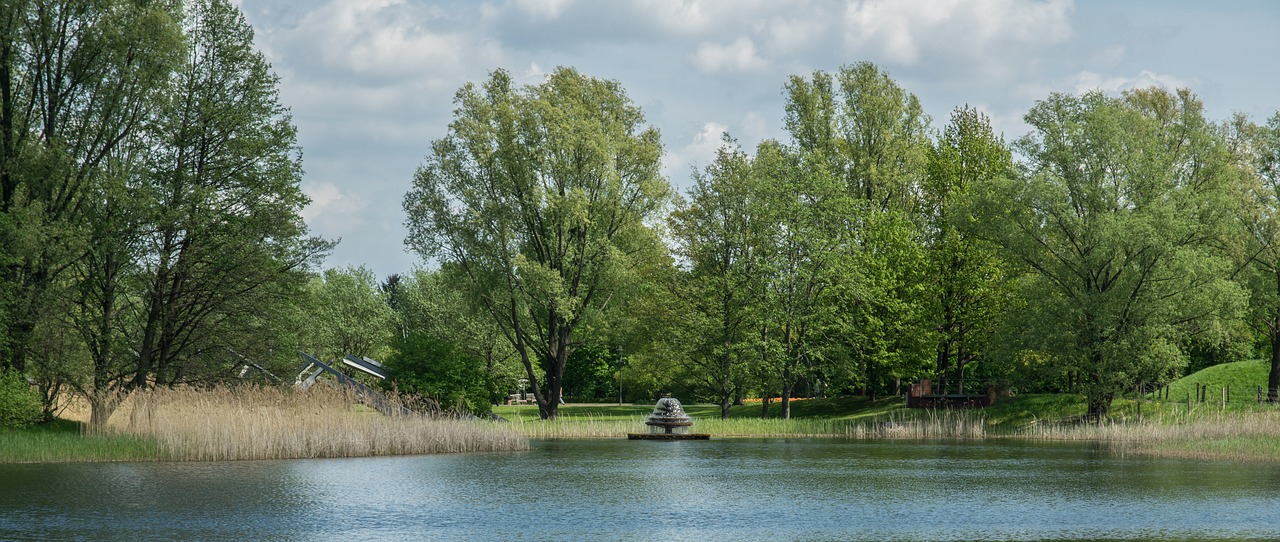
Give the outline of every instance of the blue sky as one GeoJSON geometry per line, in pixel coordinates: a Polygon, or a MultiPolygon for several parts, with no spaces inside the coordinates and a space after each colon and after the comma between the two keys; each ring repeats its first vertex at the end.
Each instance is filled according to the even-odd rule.
{"type": "Polygon", "coordinates": [[[588,75],[618,80],[662,134],[666,150],[663,168],[671,183],[683,192],[693,168],[707,165],[726,130],[748,149],[764,138],[784,139],[782,87],[788,75],[837,70],[843,63],[873,61],[919,98],[939,129],[956,107],[967,104],[983,110],[1008,140],[1025,134],[1024,112],[1052,92],[1119,91],[1140,86],[1188,87],[1200,96],[1211,119],[1224,120],[1237,111],[1262,122],[1280,108],[1280,1],[1236,1],[904,0],[805,1],[749,0],[515,0],[476,2],[434,2],[414,0],[238,0],[238,4],[256,31],[256,43],[281,78],[281,101],[291,109],[304,159],[303,189],[314,201],[303,213],[314,235],[343,239],[325,266],[366,265],[381,277],[410,270],[421,262],[403,248],[404,229],[400,202],[432,141],[444,135],[452,116],[454,92],[466,82],[484,80],[492,69],[505,68],[525,83],[535,84],[558,65],[573,66],[588,75]]]}

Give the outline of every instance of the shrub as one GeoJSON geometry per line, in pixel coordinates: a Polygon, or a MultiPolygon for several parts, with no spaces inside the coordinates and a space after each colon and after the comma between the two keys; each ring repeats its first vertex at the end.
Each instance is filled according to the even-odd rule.
{"type": "Polygon", "coordinates": [[[12,370],[1,370],[0,375],[0,427],[23,427],[33,424],[41,419],[43,413],[41,396],[37,390],[32,387],[18,371],[12,370]]]}

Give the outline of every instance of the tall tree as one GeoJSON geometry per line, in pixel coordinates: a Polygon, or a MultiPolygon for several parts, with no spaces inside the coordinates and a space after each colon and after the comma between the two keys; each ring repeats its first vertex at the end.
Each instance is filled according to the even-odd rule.
{"type": "Polygon", "coordinates": [[[1270,344],[1270,369],[1267,386],[1267,400],[1272,403],[1280,401],[1280,111],[1263,126],[1256,126],[1241,117],[1236,118],[1231,126],[1236,137],[1236,151],[1250,162],[1246,164],[1254,173],[1250,182],[1245,185],[1246,200],[1242,206],[1242,222],[1249,232],[1246,252],[1248,260],[1242,271],[1243,282],[1251,288],[1250,304],[1254,322],[1258,325],[1270,344]]]}
{"type": "Polygon", "coordinates": [[[753,317],[758,316],[764,285],[764,252],[775,225],[768,216],[764,193],[757,185],[751,159],[727,136],[713,163],[704,172],[694,174],[694,184],[688,191],[689,204],[671,215],[672,228],[677,245],[676,253],[689,266],[678,289],[692,308],[690,327],[697,330],[698,343],[690,354],[690,362],[698,369],[693,372],[721,405],[721,418],[727,418],[733,397],[747,373],[748,358],[754,358],[756,335],[753,317]]]}
{"type": "Polygon", "coordinates": [[[230,340],[242,339],[248,329],[263,323],[254,316],[268,306],[286,303],[301,291],[308,266],[332,245],[307,236],[300,212],[308,200],[300,189],[301,159],[296,147],[296,130],[278,95],[279,78],[272,73],[264,57],[253,48],[253,31],[237,8],[225,0],[188,0],[182,4],[186,56],[146,128],[153,147],[148,154],[148,170],[137,186],[146,207],[143,211],[140,330],[131,338],[138,353],[138,367],[130,386],[144,387],[150,379],[167,384],[179,379],[186,365],[214,353],[221,357],[230,340]]]}
{"type": "Polygon", "coordinates": [[[610,300],[618,280],[631,265],[632,256],[658,240],[650,227],[670,198],[670,188],[659,172],[662,149],[657,129],[645,126],[642,111],[628,99],[618,83],[585,76],[569,68],[559,68],[540,85],[516,88],[507,72],[498,70],[480,87],[468,83],[456,95],[457,112],[446,136],[434,142],[426,163],[418,170],[404,203],[410,232],[405,244],[420,255],[457,265],[521,359],[544,419],[557,416],[565,365],[574,345],[574,331],[610,300]]]}
{"type": "Polygon", "coordinates": [[[1204,118],[1201,104],[1190,92],[1143,89],[1116,99],[1095,91],[1078,97],[1056,93],[1035,105],[1025,118],[1034,131],[1016,144],[1027,160],[1018,179],[993,179],[983,183],[985,194],[973,207],[987,234],[1031,272],[1028,329],[1059,330],[1029,338],[1039,351],[1081,374],[1091,419],[1105,417],[1116,394],[1142,381],[1155,382],[1167,377],[1186,362],[1180,345],[1189,334],[1202,334],[1235,315],[1245,299],[1238,285],[1226,279],[1231,267],[1220,248],[1230,221],[1229,196],[1238,177],[1217,131],[1204,118]]]}
{"type": "Polygon", "coordinates": [[[84,253],[87,236],[86,212],[107,164],[141,125],[156,94],[162,90],[181,48],[174,7],[166,2],[32,0],[4,2],[0,15],[0,248],[0,287],[8,293],[7,319],[0,334],[0,365],[23,370],[42,305],[57,302],[47,297],[84,253]]]}
{"type": "Polygon", "coordinates": [[[949,387],[953,369],[958,387],[963,385],[965,366],[979,357],[990,331],[996,323],[1005,299],[1002,263],[994,247],[972,235],[972,216],[964,212],[974,185],[985,180],[1012,174],[1012,153],[993,132],[988,118],[974,108],[964,107],[955,110],[941,137],[930,153],[928,175],[924,184],[924,210],[933,302],[930,307],[934,315],[938,337],[935,375],[944,394],[949,387]]]}
{"type": "Polygon", "coordinates": [[[921,341],[929,334],[924,316],[923,274],[917,264],[921,261],[920,200],[930,146],[928,120],[918,100],[873,63],[863,62],[843,67],[834,75],[816,71],[811,80],[794,75],[787,84],[786,127],[809,170],[819,169],[842,184],[853,205],[844,217],[844,227],[849,228],[845,276],[853,278],[836,281],[837,291],[832,292],[840,314],[845,362],[834,368],[845,382],[874,397],[888,382],[915,375],[921,341]]]}
{"type": "Polygon", "coordinates": [[[787,99],[785,123],[795,145],[807,153],[820,152],[832,174],[843,180],[852,196],[867,201],[877,210],[896,209],[910,211],[916,204],[918,188],[924,174],[929,144],[929,119],[916,96],[899,86],[889,74],[869,61],[844,66],[834,75],[815,71],[810,82],[799,76],[792,76],[786,86],[787,99]]]}
{"type": "Polygon", "coordinates": [[[761,362],[777,361],[772,376],[781,386],[782,417],[789,418],[791,398],[799,383],[807,379],[823,381],[819,367],[825,359],[835,326],[840,317],[835,296],[838,291],[860,281],[859,272],[851,263],[855,253],[855,223],[860,210],[839,179],[831,174],[821,152],[805,153],[769,140],[758,145],[752,170],[759,178],[761,194],[771,194],[767,203],[773,229],[762,257],[765,273],[760,336],[761,362]],[[778,348],[771,356],[771,346],[778,348]]]}

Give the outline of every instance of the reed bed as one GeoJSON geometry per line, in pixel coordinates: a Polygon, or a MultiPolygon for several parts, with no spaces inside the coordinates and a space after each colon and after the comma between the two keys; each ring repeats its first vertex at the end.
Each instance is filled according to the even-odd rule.
{"type": "Polygon", "coordinates": [[[227,460],[341,457],[527,450],[528,440],[512,430],[487,421],[438,419],[415,415],[386,416],[366,407],[356,406],[359,398],[344,390],[321,385],[303,392],[286,389],[255,387],[217,388],[205,391],[185,389],[159,389],[136,393],[127,412],[116,413],[128,420],[111,428],[120,433],[156,442],[161,459],[210,461],[227,460]]]}
{"type": "Polygon", "coordinates": [[[1020,431],[1017,436],[1046,440],[1093,441],[1111,444],[1114,450],[1123,454],[1136,454],[1199,459],[1255,460],[1280,461],[1280,411],[1266,410],[1251,412],[1229,412],[1204,415],[1172,414],[1149,417],[1139,421],[1135,420],[1097,424],[1035,424],[1020,431]]]}

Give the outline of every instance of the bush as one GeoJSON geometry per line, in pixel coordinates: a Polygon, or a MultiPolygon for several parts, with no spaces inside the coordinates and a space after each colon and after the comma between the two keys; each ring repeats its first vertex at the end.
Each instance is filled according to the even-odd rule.
{"type": "Polygon", "coordinates": [[[43,413],[41,396],[37,390],[31,386],[19,372],[12,370],[2,370],[0,374],[0,427],[10,427],[14,428],[23,427],[33,424],[41,419],[43,413]]]}

